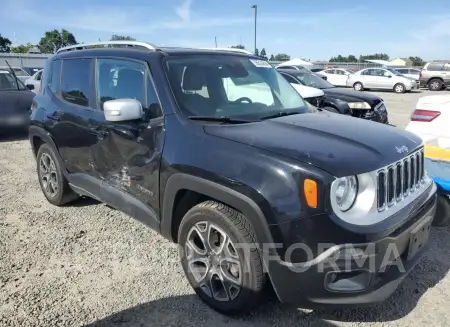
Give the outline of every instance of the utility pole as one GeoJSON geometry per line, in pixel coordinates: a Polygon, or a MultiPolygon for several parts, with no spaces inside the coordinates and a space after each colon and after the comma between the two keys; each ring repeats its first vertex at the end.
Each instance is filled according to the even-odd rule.
{"type": "Polygon", "coordinates": [[[217,49],[217,37],[215,37],[215,46],[217,49]]]}
{"type": "Polygon", "coordinates": [[[254,9],[254,53],[256,56],[257,46],[256,40],[257,38],[257,5],[252,5],[252,7],[250,7],[254,9]]]}

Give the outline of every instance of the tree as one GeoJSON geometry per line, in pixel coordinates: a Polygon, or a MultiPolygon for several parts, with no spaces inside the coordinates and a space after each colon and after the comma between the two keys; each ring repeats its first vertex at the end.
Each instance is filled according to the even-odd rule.
{"type": "Polygon", "coordinates": [[[14,53],[28,53],[29,50],[35,46],[29,42],[25,45],[19,45],[16,47],[11,47],[11,52],[14,53]]]}
{"type": "Polygon", "coordinates": [[[111,37],[110,41],[120,41],[124,40],[129,41],[136,41],[136,39],[130,36],[126,36],[113,34],[111,37]]]}
{"type": "Polygon", "coordinates": [[[360,55],[359,60],[359,62],[363,62],[366,60],[382,60],[389,61],[389,57],[387,54],[383,53],[375,53],[377,54],[367,55],[360,55]]]}
{"type": "Polygon", "coordinates": [[[330,58],[329,62],[358,62],[358,60],[354,55],[350,55],[347,57],[341,56],[343,55],[337,55],[339,56],[330,58]]]}
{"type": "Polygon", "coordinates": [[[267,56],[265,48],[262,48],[261,53],[260,51],[260,56],[265,59],[267,60],[267,56]]]}
{"type": "Polygon", "coordinates": [[[272,53],[269,60],[271,61],[275,61],[275,58],[273,54],[272,53]]]}
{"type": "Polygon", "coordinates": [[[412,66],[415,66],[420,67],[425,65],[425,61],[421,58],[417,56],[410,56],[408,59],[412,62],[412,66]]]}
{"type": "Polygon", "coordinates": [[[63,28],[60,32],[56,29],[55,29],[50,31],[45,32],[45,35],[41,39],[38,46],[42,53],[53,53],[60,48],[63,47],[78,44],[73,34],[63,28]]]}
{"type": "Polygon", "coordinates": [[[277,61],[287,61],[291,59],[289,55],[282,53],[278,53],[278,54],[274,56],[274,60],[277,61]]]}
{"type": "Polygon", "coordinates": [[[0,52],[10,52],[11,41],[8,38],[4,37],[0,34],[0,52]]]}
{"type": "Polygon", "coordinates": [[[255,50],[255,55],[258,56],[259,56],[259,51],[257,47],[255,50]]]}
{"type": "Polygon", "coordinates": [[[236,45],[231,46],[231,48],[240,49],[245,49],[245,46],[244,46],[240,44],[236,45]]]}

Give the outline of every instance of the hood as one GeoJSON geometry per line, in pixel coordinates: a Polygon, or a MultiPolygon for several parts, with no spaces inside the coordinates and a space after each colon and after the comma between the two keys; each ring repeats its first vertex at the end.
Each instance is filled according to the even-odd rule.
{"type": "Polygon", "coordinates": [[[345,116],[324,111],[320,111],[316,113],[308,113],[289,116],[247,124],[233,125],[208,125],[203,128],[207,134],[237,142],[274,153],[316,166],[338,177],[354,175],[375,170],[405,157],[408,153],[399,153],[397,149],[406,145],[409,153],[421,146],[422,140],[414,134],[388,125],[370,122],[362,119],[345,116]]]}
{"type": "Polygon", "coordinates": [[[303,85],[292,83],[291,84],[296,90],[303,98],[317,97],[325,95],[324,94],[324,92],[322,90],[315,88],[303,85]]]}
{"type": "Polygon", "coordinates": [[[342,88],[334,87],[336,88],[323,89],[323,91],[328,97],[332,97],[337,98],[343,101],[350,102],[363,101],[367,102],[372,105],[376,104],[382,101],[380,97],[374,94],[367,92],[362,92],[347,88],[342,88]]]}

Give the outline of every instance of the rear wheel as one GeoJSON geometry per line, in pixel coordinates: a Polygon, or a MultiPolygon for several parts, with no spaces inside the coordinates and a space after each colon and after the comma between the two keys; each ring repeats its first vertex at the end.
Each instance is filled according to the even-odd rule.
{"type": "Polygon", "coordinates": [[[223,204],[213,201],[206,201],[195,206],[187,212],[182,221],[179,230],[179,243],[182,247],[181,261],[186,277],[199,297],[210,306],[223,314],[232,315],[240,314],[248,311],[258,304],[264,292],[265,277],[261,258],[258,249],[245,245],[256,245],[256,238],[255,233],[248,219],[239,212],[223,204]]]}
{"type": "Polygon", "coordinates": [[[439,79],[434,78],[436,79],[432,79],[428,82],[428,86],[429,90],[434,91],[438,91],[443,89],[444,85],[443,81],[439,79]]]}
{"type": "Polygon", "coordinates": [[[63,205],[77,198],[78,196],[70,187],[64,175],[57,159],[57,156],[54,149],[47,144],[43,144],[39,149],[37,156],[37,169],[40,186],[42,191],[49,202],[54,205],[59,206],[63,205]]]}
{"type": "Polygon", "coordinates": [[[437,208],[436,213],[432,224],[439,227],[446,226],[448,223],[450,219],[450,201],[447,196],[441,195],[438,197],[437,208]]]}
{"type": "Polygon", "coordinates": [[[364,88],[362,84],[363,83],[357,82],[353,85],[354,90],[359,91],[363,91],[364,89],[364,88]]]}

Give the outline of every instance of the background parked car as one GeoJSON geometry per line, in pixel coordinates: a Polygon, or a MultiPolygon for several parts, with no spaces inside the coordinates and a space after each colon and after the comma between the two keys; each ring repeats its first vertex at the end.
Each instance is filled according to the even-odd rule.
{"type": "Polygon", "coordinates": [[[450,61],[446,62],[430,62],[425,65],[421,71],[419,79],[421,87],[426,87],[430,90],[434,91],[438,91],[444,89],[450,85],[450,61]]]}
{"type": "Polygon", "coordinates": [[[418,82],[414,80],[404,76],[395,70],[388,68],[367,68],[350,75],[347,80],[347,86],[352,87],[358,91],[362,91],[365,89],[377,89],[392,90],[398,93],[408,92],[419,88],[418,82]]]}
{"type": "Polygon", "coordinates": [[[394,69],[404,76],[417,80],[419,80],[420,76],[420,69],[410,68],[396,68],[394,69]]]}
{"type": "Polygon", "coordinates": [[[26,88],[23,82],[15,78],[13,74],[6,70],[0,70],[0,133],[4,134],[11,132],[25,131],[28,127],[29,115],[33,98],[34,98],[35,94],[26,88]]]}
{"type": "Polygon", "coordinates": [[[388,123],[388,114],[386,108],[382,99],[376,95],[364,92],[359,92],[346,88],[339,88],[311,73],[306,73],[294,70],[279,72],[293,85],[299,85],[299,84],[320,89],[324,92],[325,96],[323,103],[322,108],[329,111],[350,115],[354,117],[367,119],[382,123],[388,123]]]}
{"type": "Polygon", "coordinates": [[[27,72],[30,76],[43,69],[42,67],[22,67],[23,70],[27,72]]]}
{"type": "Polygon", "coordinates": [[[34,87],[33,92],[36,93],[39,91],[40,87],[43,70],[38,70],[38,71],[25,81],[25,84],[28,88],[28,85],[33,85],[34,87]]]}
{"type": "Polygon", "coordinates": [[[323,75],[327,77],[327,81],[336,86],[347,86],[347,80],[349,76],[349,75],[354,74],[350,71],[342,68],[333,68],[324,70],[318,72],[318,74],[323,75]]]}
{"type": "MultiPolygon", "coordinates": [[[[12,67],[17,78],[23,82],[28,79],[31,75],[29,74],[23,69],[19,67],[12,67]]],[[[7,66],[2,66],[4,67],[0,67],[0,70],[7,71],[9,71],[9,67],[7,66]]]]}
{"type": "MultiPolygon", "coordinates": [[[[307,73],[313,73],[312,71],[305,67],[305,69],[293,68],[288,68],[292,66],[282,66],[284,67],[279,67],[275,68],[280,72],[285,71],[290,71],[294,70],[307,73]]],[[[314,73],[315,74],[321,78],[327,81],[328,77],[322,74],[314,73]]]]}

